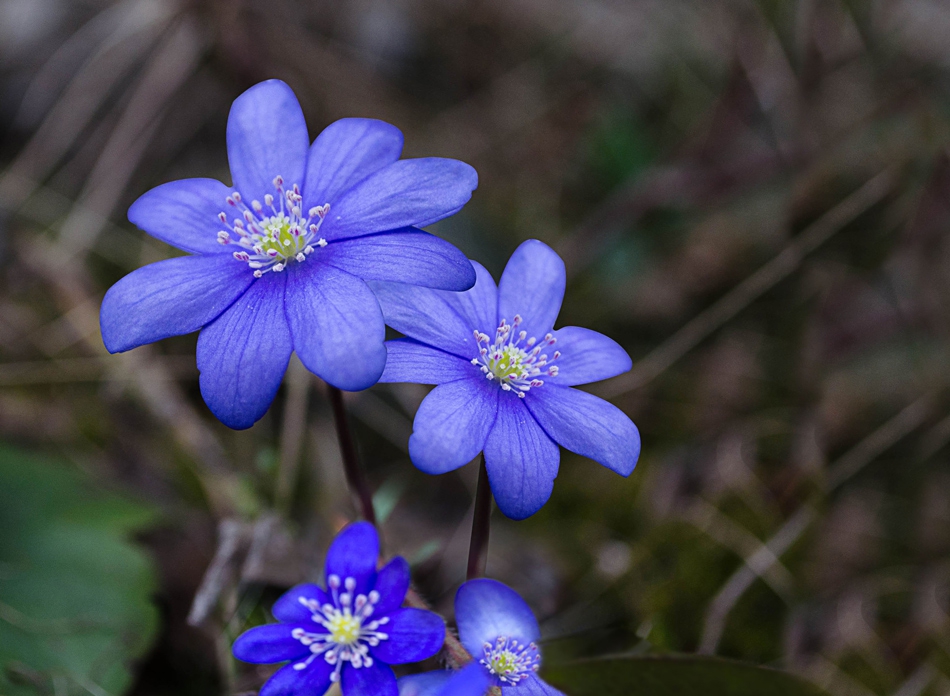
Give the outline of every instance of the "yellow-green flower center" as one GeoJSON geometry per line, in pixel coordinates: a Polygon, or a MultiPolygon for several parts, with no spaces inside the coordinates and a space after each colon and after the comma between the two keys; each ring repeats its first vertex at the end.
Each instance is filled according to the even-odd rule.
{"type": "Polygon", "coordinates": [[[555,350],[551,356],[543,351],[555,344],[557,339],[549,332],[540,341],[534,337],[528,337],[526,331],[519,329],[523,318],[519,315],[515,315],[510,325],[505,318],[501,320],[497,328],[494,341],[486,334],[476,329],[473,333],[479,352],[478,356],[470,360],[472,364],[480,369],[487,379],[497,381],[504,391],[514,392],[522,399],[530,389],[543,386],[542,376],[558,376],[558,366],[550,364],[560,357],[560,352],[555,350]]]}
{"type": "Polygon", "coordinates": [[[361,621],[357,618],[348,613],[339,613],[327,622],[326,627],[330,634],[331,640],[338,644],[347,645],[355,643],[360,635],[361,621]]]}

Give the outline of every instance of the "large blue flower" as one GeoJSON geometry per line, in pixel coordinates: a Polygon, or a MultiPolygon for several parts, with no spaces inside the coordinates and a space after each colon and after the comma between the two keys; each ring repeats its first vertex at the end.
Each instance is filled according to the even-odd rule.
{"type": "Polygon", "coordinates": [[[456,213],[469,199],[478,179],[472,167],[456,160],[433,158],[399,160],[404,139],[398,129],[381,121],[350,118],[332,123],[310,144],[306,123],[295,95],[285,83],[273,79],[250,88],[233,103],[226,131],[233,188],[213,179],[189,179],[167,183],[145,193],[130,207],[128,219],[151,235],[190,254],[137,269],[110,289],[103,300],[100,319],[103,339],[109,352],[119,352],[168,337],[201,330],[197,350],[201,393],[215,416],[233,428],[248,428],[264,414],[276,394],[292,352],[314,373],[340,389],[359,390],[375,384],[385,365],[384,323],[377,301],[365,280],[389,280],[455,291],[470,288],[476,279],[468,261],[454,246],[417,228],[456,213]]]}
{"type": "Polygon", "coordinates": [[[366,521],[350,525],[337,536],[329,550],[325,566],[327,590],[311,583],[297,586],[281,597],[273,606],[273,614],[281,623],[256,627],[242,634],[232,646],[235,657],[249,663],[291,662],[276,673],[261,689],[260,696],[321,696],[333,683],[340,682],[344,696],[397,696],[396,677],[389,665],[420,661],[436,654],[443,644],[446,629],[440,616],[428,611],[401,607],[409,586],[409,567],[404,559],[397,557],[376,573],[379,544],[375,528],[366,521]]]}
{"type": "Polygon", "coordinates": [[[399,681],[399,696],[483,696],[491,686],[500,686],[503,696],[564,696],[561,692],[547,684],[536,675],[541,663],[541,656],[536,643],[540,635],[538,624],[530,608],[516,592],[500,582],[489,579],[477,579],[464,583],[456,595],[455,610],[460,640],[475,659],[458,672],[441,671],[403,677],[399,681]]]}
{"type": "Polygon", "coordinates": [[[631,369],[631,359],[616,342],[596,332],[574,326],[553,330],[566,286],[563,260],[548,246],[534,239],[522,244],[511,257],[497,288],[490,274],[476,262],[476,286],[461,294],[392,283],[375,284],[387,324],[409,337],[388,342],[388,362],[380,381],[438,385],[423,401],[415,417],[409,445],[411,458],[418,468],[430,474],[446,473],[463,465],[483,451],[489,479],[498,507],[510,518],[522,519],[536,513],[550,497],[559,464],[559,446],[593,459],[625,477],[634,470],[641,444],[635,424],[618,408],[573,386],[606,379],[631,369]]]}

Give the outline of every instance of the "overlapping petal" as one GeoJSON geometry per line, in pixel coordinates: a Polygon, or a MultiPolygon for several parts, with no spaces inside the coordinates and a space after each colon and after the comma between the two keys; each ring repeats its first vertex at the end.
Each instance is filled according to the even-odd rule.
{"type": "Polygon", "coordinates": [[[450,670],[439,670],[430,672],[405,676],[398,679],[397,683],[399,691],[399,696],[439,696],[441,688],[457,673],[450,670]]]}
{"type": "Polygon", "coordinates": [[[640,439],[638,430],[628,416],[615,406],[597,397],[577,389],[546,383],[543,387],[531,391],[525,402],[532,414],[552,439],[565,448],[577,454],[588,457],[624,476],[628,476],[634,469],[640,452],[640,439]]]}
{"type": "Polygon", "coordinates": [[[325,659],[317,658],[304,668],[298,671],[293,663],[286,666],[276,672],[264,685],[259,692],[259,696],[306,696],[312,694],[323,694],[329,689],[331,682],[331,675],[336,667],[327,663],[325,659]]]}
{"type": "Polygon", "coordinates": [[[379,553],[379,542],[378,535],[373,525],[367,522],[356,522],[343,529],[335,538],[329,549],[325,563],[325,573],[328,583],[331,576],[336,576],[340,579],[342,588],[342,582],[351,577],[356,580],[356,594],[367,594],[375,582],[377,560],[379,553]]]}
{"type": "Polygon", "coordinates": [[[533,675],[516,686],[512,686],[502,687],[502,696],[566,696],[562,692],[549,685],[536,675],[533,675]]]}
{"type": "MultiPolygon", "coordinates": [[[[232,651],[235,657],[245,662],[260,664],[265,664],[297,659],[310,655],[309,647],[304,645],[300,640],[292,637],[292,631],[299,627],[291,624],[269,624],[250,629],[237,638],[232,647],[232,651]]],[[[306,630],[312,630],[312,627],[302,626],[306,630]]]]}
{"type": "Polygon", "coordinates": [[[202,330],[197,343],[197,364],[200,374],[199,385],[205,402],[218,419],[233,429],[247,429],[263,416],[278,391],[292,351],[291,336],[283,310],[284,276],[270,274],[255,283],[217,319],[202,330]]]}
{"type": "Polygon", "coordinates": [[[495,420],[500,391],[495,384],[489,384],[487,380],[477,377],[472,379],[465,379],[437,386],[423,401],[416,414],[409,442],[410,457],[418,468],[429,474],[439,474],[454,470],[470,461],[483,449],[486,439],[495,420]]]}
{"type": "MultiPolygon", "coordinates": [[[[342,675],[342,691],[345,696],[398,696],[398,689],[395,676],[391,668],[379,662],[375,662],[370,666],[364,666],[358,669],[350,667],[344,668],[342,675]]],[[[311,692],[315,694],[322,692],[311,692]]]]}
{"type": "Polygon", "coordinates": [[[227,207],[226,199],[233,191],[218,180],[197,178],[180,180],[163,184],[146,192],[133,203],[128,212],[128,220],[152,236],[186,252],[205,254],[225,254],[230,255],[232,249],[217,242],[217,233],[223,227],[218,217],[227,207]]]}
{"type": "Polygon", "coordinates": [[[415,228],[406,229],[337,241],[321,252],[321,260],[333,266],[366,280],[397,282],[450,291],[462,291],[471,288],[475,283],[476,275],[471,263],[455,246],[440,238],[415,228]]]}
{"type": "Polygon", "coordinates": [[[474,326],[461,314],[458,303],[453,296],[458,294],[399,283],[384,283],[376,282],[371,285],[381,306],[386,324],[409,337],[469,360],[478,354],[478,347],[473,336],[474,326]]]}
{"type": "Polygon", "coordinates": [[[476,273],[475,285],[468,291],[463,293],[453,293],[451,299],[457,310],[467,322],[470,330],[478,329],[492,336],[500,319],[498,311],[498,289],[491,275],[479,262],[471,261],[476,273]]]}
{"type": "Polygon", "coordinates": [[[312,620],[312,612],[301,603],[301,599],[315,600],[322,605],[328,602],[329,598],[322,588],[312,583],[306,583],[294,587],[279,598],[272,607],[272,614],[279,621],[289,623],[305,623],[312,620]]]}
{"type": "Polygon", "coordinates": [[[562,328],[554,332],[557,341],[555,348],[561,352],[561,356],[555,363],[560,370],[555,378],[544,378],[562,386],[573,386],[595,382],[621,374],[630,370],[633,364],[626,351],[612,339],[600,333],[583,328],[570,326],[562,328]]]}
{"type": "Polygon", "coordinates": [[[379,381],[385,383],[398,382],[428,384],[443,384],[479,374],[474,366],[457,356],[437,349],[410,339],[398,339],[386,342],[387,354],[386,367],[379,381]]]}
{"type": "Polygon", "coordinates": [[[484,446],[484,456],[491,489],[499,508],[508,517],[517,520],[525,519],[539,510],[550,498],[558,470],[560,453],[557,445],[547,435],[528,410],[523,400],[509,393],[500,395],[496,420],[484,446]]]}
{"type": "Polygon", "coordinates": [[[282,176],[288,189],[295,184],[303,186],[310,143],[303,112],[295,95],[287,84],[279,80],[267,80],[252,87],[239,96],[232,105],[227,124],[227,144],[229,164],[234,186],[248,203],[255,199],[263,201],[265,194],[275,194],[273,181],[276,176],[282,176]]]}
{"type": "Polygon", "coordinates": [[[484,643],[493,643],[501,636],[526,644],[539,640],[540,633],[536,618],[526,603],[515,591],[503,584],[494,580],[483,578],[465,582],[458,591],[455,600],[455,610],[460,640],[469,652],[476,656],[482,654],[484,643]]]}
{"type": "Polygon", "coordinates": [[[283,273],[287,278],[285,307],[295,350],[306,367],[330,384],[343,390],[358,391],[374,385],[382,373],[386,363],[385,328],[382,314],[374,294],[362,280],[336,268],[309,263],[290,265],[283,273]]]}
{"type": "Polygon", "coordinates": [[[491,679],[486,669],[476,660],[454,674],[439,688],[432,692],[433,696],[483,696],[492,684],[491,679]]]}
{"type": "Polygon", "coordinates": [[[307,164],[306,182],[303,186],[304,204],[305,209],[327,203],[333,204],[340,195],[367,177],[399,159],[403,145],[403,136],[397,127],[379,120],[362,118],[344,118],[333,123],[323,130],[310,147],[307,164]]]}
{"type": "Polygon", "coordinates": [[[329,240],[336,240],[413,226],[422,227],[454,214],[466,204],[477,185],[477,174],[471,166],[457,160],[438,158],[421,158],[397,161],[373,174],[343,194],[338,202],[331,203],[331,210],[321,229],[321,234],[329,240]]]}
{"type": "Polygon", "coordinates": [[[523,318],[522,330],[539,339],[552,330],[563,300],[566,283],[566,273],[564,263],[555,251],[545,244],[537,240],[528,240],[521,244],[511,256],[499,283],[499,315],[511,322],[516,314],[523,318]]]}
{"type": "Polygon", "coordinates": [[[379,571],[373,589],[380,595],[373,614],[379,616],[385,616],[400,608],[403,603],[410,584],[410,570],[409,565],[405,559],[397,556],[379,571]]]}
{"type": "Polygon", "coordinates": [[[172,336],[190,333],[213,321],[247,290],[254,278],[245,265],[226,255],[215,254],[174,258],[145,266],[134,271],[112,286],[104,297],[100,311],[100,326],[105,347],[113,354],[172,336]]]}
{"type": "Polygon", "coordinates": [[[380,629],[388,635],[388,639],[371,648],[374,657],[388,664],[402,664],[424,660],[436,654],[442,647],[445,636],[445,626],[441,617],[430,611],[411,608],[398,609],[389,616],[389,621],[380,629]]]}

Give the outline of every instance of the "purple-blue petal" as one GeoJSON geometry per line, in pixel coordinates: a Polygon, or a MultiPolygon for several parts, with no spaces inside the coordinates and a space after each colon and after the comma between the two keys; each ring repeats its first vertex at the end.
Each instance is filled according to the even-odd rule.
{"type": "Polygon", "coordinates": [[[384,383],[399,382],[426,384],[442,384],[471,376],[476,368],[466,361],[457,356],[418,342],[412,339],[398,339],[386,342],[387,354],[386,367],[379,381],[384,383]]]}
{"type": "Polygon", "coordinates": [[[103,300],[100,311],[100,326],[105,347],[113,354],[172,336],[187,334],[197,330],[214,320],[245,292],[254,279],[247,266],[228,256],[217,254],[179,257],[144,266],[127,275],[110,288],[103,300]]]}
{"type": "Polygon", "coordinates": [[[217,234],[223,228],[218,216],[229,208],[226,201],[232,190],[218,180],[197,178],[170,182],[147,191],[132,204],[128,212],[128,220],[152,236],[186,252],[205,254],[231,254],[232,247],[218,243],[217,234]]]}
{"type": "Polygon", "coordinates": [[[508,517],[517,520],[525,519],[539,510],[550,497],[558,471],[560,451],[558,447],[543,430],[523,403],[535,393],[533,389],[525,399],[520,399],[510,392],[500,395],[497,418],[484,446],[484,456],[491,489],[500,510],[508,517]]]}
{"type": "Polygon", "coordinates": [[[467,321],[470,326],[469,330],[477,328],[494,338],[494,332],[500,319],[498,311],[498,289],[490,273],[478,262],[471,261],[476,273],[476,281],[474,287],[463,293],[453,293],[451,299],[457,310],[467,321]]]}
{"type": "Polygon", "coordinates": [[[232,103],[227,125],[227,146],[229,163],[234,186],[248,204],[253,200],[263,201],[265,194],[277,195],[273,181],[278,175],[283,177],[285,190],[289,190],[295,183],[303,188],[310,141],[303,113],[296,96],[286,83],[272,79],[260,83],[247,90],[232,103]]]}
{"type": "Polygon", "coordinates": [[[287,623],[306,624],[312,621],[312,612],[301,603],[301,599],[316,600],[321,605],[331,601],[322,588],[312,583],[308,583],[295,586],[279,598],[272,607],[272,614],[279,621],[287,623]]]}
{"type": "Polygon", "coordinates": [[[356,522],[347,526],[336,536],[329,549],[325,563],[325,574],[329,589],[330,577],[335,575],[341,579],[340,592],[345,591],[344,583],[346,579],[351,577],[356,580],[355,594],[367,594],[374,585],[376,577],[376,567],[379,554],[379,539],[375,527],[367,522],[356,522]]]}
{"type": "MultiPolygon", "coordinates": [[[[398,696],[398,689],[395,676],[392,670],[388,665],[374,661],[373,665],[354,668],[349,662],[344,666],[342,676],[342,696],[398,696]]],[[[316,694],[320,692],[312,692],[316,694]]]]}
{"type": "Polygon", "coordinates": [[[558,366],[559,371],[556,377],[545,376],[543,380],[563,386],[574,386],[603,380],[629,371],[633,364],[626,351],[612,339],[600,333],[580,327],[568,326],[553,332],[557,340],[554,348],[562,354],[553,364],[558,366]]]}
{"type": "Polygon", "coordinates": [[[435,696],[483,696],[492,684],[492,679],[486,669],[478,663],[477,659],[456,672],[443,684],[441,688],[433,692],[435,696]]]}
{"type": "Polygon", "coordinates": [[[370,175],[399,160],[403,145],[403,135],[396,127],[379,120],[360,118],[343,118],[331,124],[319,134],[309,150],[306,179],[303,189],[304,209],[329,203],[334,204],[340,195],[370,175]]]}
{"type": "Polygon", "coordinates": [[[374,611],[374,616],[385,616],[399,609],[403,603],[410,584],[410,568],[408,563],[404,558],[396,556],[378,572],[375,584],[373,589],[380,595],[374,611]]]}
{"type": "MultiPolygon", "coordinates": [[[[292,637],[292,631],[299,627],[291,624],[270,624],[252,628],[239,636],[232,646],[232,652],[236,658],[245,662],[260,664],[268,664],[301,658],[310,655],[310,649],[298,640],[292,637]]],[[[307,630],[307,626],[299,626],[307,630]]]]}
{"type": "Polygon", "coordinates": [[[448,242],[424,231],[411,228],[396,231],[340,240],[329,245],[321,254],[321,260],[365,280],[398,282],[451,291],[463,291],[472,287],[477,279],[470,261],[458,249],[448,242]]]}
{"type": "Polygon", "coordinates": [[[397,161],[373,174],[340,196],[339,202],[333,202],[320,233],[330,241],[413,226],[422,227],[454,214],[468,201],[477,185],[477,174],[471,166],[457,160],[438,158],[422,158],[397,161]]]}
{"type": "Polygon", "coordinates": [[[388,635],[388,639],[371,648],[372,655],[377,659],[387,664],[403,664],[420,661],[433,656],[441,649],[445,636],[445,625],[443,619],[433,612],[414,608],[402,608],[389,615],[389,621],[378,630],[388,635]]]}
{"type": "Polygon", "coordinates": [[[506,686],[501,689],[503,696],[566,696],[562,692],[556,689],[545,682],[536,675],[532,675],[520,683],[516,686],[506,686]]]}
{"type": "Polygon", "coordinates": [[[532,389],[525,401],[528,408],[550,437],[566,449],[591,459],[624,476],[629,476],[636,464],[640,450],[640,439],[638,430],[628,416],[615,406],[595,396],[570,387],[563,387],[549,382],[540,388],[532,389]]]}
{"type": "Polygon", "coordinates": [[[284,276],[271,273],[256,282],[220,316],[200,333],[197,345],[197,365],[200,372],[199,386],[203,397],[210,410],[225,424],[234,429],[248,428],[264,415],[280,387],[292,350],[290,333],[283,309],[284,276]]]}
{"type": "Polygon", "coordinates": [[[552,330],[563,300],[566,281],[566,273],[564,263],[554,250],[539,240],[528,240],[520,245],[511,256],[499,282],[499,316],[511,322],[516,314],[523,318],[521,329],[527,332],[527,336],[539,339],[552,330]]]}
{"type": "Polygon", "coordinates": [[[259,692],[259,696],[305,696],[322,695],[329,689],[331,682],[331,674],[335,671],[335,666],[331,666],[321,657],[317,657],[303,669],[298,670],[294,668],[294,663],[287,665],[275,673],[264,685],[259,692]]]}
{"type": "Polygon", "coordinates": [[[439,474],[454,470],[472,460],[483,448],[487,437],[495,420],[499,395],[501,391],[495,383],[490,383],[480,376],[460,380],[438,386],[424,399],[415,416],[409,446],[411,460],[424,473],[439,474]]]}
{"type": "Polygon", "coordinates": [[[287,279],[285,307],[295,350],[305,366],[331,385],[350,392],[365,389],[376,383],[383,371],[386,362],[385,327],[381,310],[373,292],[361,279],[333,267],[308,261],[303,263],[293,263],[282,273],[287,279]]]}
{"type": "Polygon", "coordinates": [[[420,342],[469,360],[478,355],[478,346],[473,335],[473,330],[481,328],[472,324],[462,313],[456,297],[466,293],[453,293],[399,283],[373,282],[372,287],[380,304],[386,324],[403,334],[420,342]]]}
{"type": "Polygon", "coordinates": [[[397,680],[399,691],[399,696],[439,696],[440,690],[457,672],[450,670],[439,670],[430,672],[410,675],[402,677],[397,680]]]}
{"type": "Polygon", "coordinates": [[[525,645],[538,640],[540,633],[535,616],[523,599],[514,590],[497,581],[484,578],[466,582],[458,590],[455,601],[455,614],[461,642],[476,659],[484,653],[483,644],[494,643],[499,637],[512,638],[525,645]]]}

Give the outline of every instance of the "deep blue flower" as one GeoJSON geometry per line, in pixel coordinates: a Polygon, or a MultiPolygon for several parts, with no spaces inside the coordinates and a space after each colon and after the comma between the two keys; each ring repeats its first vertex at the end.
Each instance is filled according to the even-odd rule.
{"type": "Polygon", "coordinates": [[[483,696],[491,686],[500,686],[503,696],[564,696],[561,692],[547,684],[536,675],[542,660],[536,642],[540,635],[538,624],[530,608],[516,592],[500,582],[489,579],[477,579],[464,583],[456,595],[455,611],[460,640],[474,660],[458,672],[440,671],[405,677],[399,680],[399,696],[483,696]]]}
{"type": "Polygon", "coordinates": [[[365,521],[348,526],[336,537],[329,550],[325,567],[327,590],[311,583],[297,586],[281,597],[273,607],[273,614],[281,623],[256,627],[242,634],[233,645],[233,653],[238,659],[252,663],[291,662],[276,673],[261,689],[260,696],[321,696],[332,683],[340,682],[344,696],[397,696],[396,679],[390,665],[420,661],[436,654],[444,643],[445,627],[442,618],[429,611],[401,607],[409,586],[409,567],[404,559],[397,557],[376,573],[379,544],[375,528],[365,521]]]}
{"type": "Polygon", "coordinates": [[[522,519],[536,513],[550,497],[559,464],[559,446],[595,460],[625,477],[634,470],[641,444],[636,426],[622,411],[605,401],[572,387],[617,375],[631,368],[630,358],[616,342],[599,333],[574,326],[553,330],[566,287],[564,262],[550,247],[534,239],[522,244],[511,257],[497,288],[490,274],[476,262],[476,286],[461,294],[390,283],[374,285],[388,324],[408,337],[388,342],[388,362],[380,381],[438,385],[423,401],[415,417],[409,447],[412,462],[425,473],[438,474],[455,470],[483,451],[489,479],[498,507],[510,518],[522,519]]]}
{"type": "Polygon", "coordinates": [[[113,285],[104,298],[100,317],[103,340],[109,352],[120,352],[171,336],[202,330],[196,348],[201,392],[212,413],[232,428],[247,428],[262,416],[275,396],[292,352],[296,352],[306,367],[332,385],[347,390],[361,390],[375,383],[385,367],[384,322],[376,299],[364,280],[389,280],[455,291],[470,288],[476,278],[467,259],[450,244],[417,228],[454,214],[468,201],[478,181],[474,169],[460,161],[436,158],[399,160],[404,138],[397,128],[377,120],[348,118],[332,123],[310,144],[306,123],[296,97],[285,83],[272,79],[249,89],[233,103],[227,126],[227,145],[233,188],[213,179],[188,179],[164,184],[143,194],[129,209],[129,220],[153,236],[191,254],[140,268],[113,285]]]}

